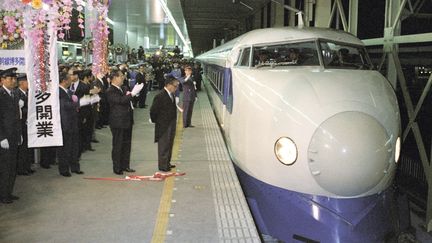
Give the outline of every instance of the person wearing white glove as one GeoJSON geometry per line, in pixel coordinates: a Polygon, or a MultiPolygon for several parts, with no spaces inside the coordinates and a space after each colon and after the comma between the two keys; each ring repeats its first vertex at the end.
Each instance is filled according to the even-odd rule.
{"type": "Polygon", "coordinates": [[[139,96],[134,99],[134,104],[140,108],[147,108],[146,101],[148,90],[148,80],[146,80],[146,69],[145,65],[140,65],[138,71],[136,75],[136,83],[139,85],[144,85],[138,93],[139,96]]]}
{"type": "Polygon", "coordinates": [[[190,127],[194,127],[191,122],[194,104],[195,101],[197,97],[196,93],[196,89],[194,83],[195,83],[193,79],[192,73],[192,69],[190,66],[186,66],[185,69],[185,75],[183,83],[182,82],[183,88],[183,125],[185,128],[190,127]]]}
{"type": "Polygon", "coordinates": [[[13,92],[16,87],[16,68],[12,68],[0,72],[0,78],[3,85],[0,89],[0,170],[0,203],[8,204],[20,198],[12,194],[15,182],[17,165],[18,146],[21,139],[21,124],[20,115],[19,98],[13,92]]]}
{"type": "Polygon", "coordinates": [[[28,148],[27,125],[28,109],[28,82],[27,77],[25,74],[17,77],[18,87],[15,91],[15,95],[20,98],[19,107],[20,105],[21,119],[22,141],[18,148],[17,173],[17,175],[25,175],[27,176],[32,174],[36,171],[31,168],[32,162],[30,158],[30,151],[28,148]]]}

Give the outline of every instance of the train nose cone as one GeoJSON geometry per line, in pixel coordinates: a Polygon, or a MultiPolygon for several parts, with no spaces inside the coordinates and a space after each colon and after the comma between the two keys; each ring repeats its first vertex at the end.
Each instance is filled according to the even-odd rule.
{"type": "Polygon", "coordinates": [[[331,117],[321,124],[314,134],[308,149],[308,158],[310,171],[317,182],[321,187],[339,196],[352,196],[364,193],[376,186],[384,176],[389,166],[392,152],[390,139],[384,127],[374,118],[364,113],[356,112],[344,112],[331,117]]]}

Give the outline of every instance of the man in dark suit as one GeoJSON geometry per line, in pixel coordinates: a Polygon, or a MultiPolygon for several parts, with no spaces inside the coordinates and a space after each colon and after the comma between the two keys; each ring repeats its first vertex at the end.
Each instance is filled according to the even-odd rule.
{"type": "Polygon", "coordinates": [[[15,200],[20,198],[12,194],[15,182],[17,165],[18,147],[22,142],[21,131],[21,126],[19,106],[19,99],[13,94],[13,90],[16,86],[16,67],[2,71],[0,74],[0,78],[3,85],[0,89],[0,202],[7,204],[11,203],[15,200]]]}
{"type": "Polygon", "coordinates": [[[148,83],[145,78],[145,65],[141,65],[140,64],[139,69],[136,75],[136,83],[139,84],[144,84],[144,88],[140,91],[139,96],[136,98],[134,99],[138,101],[138,107],[142,108],[146,108],[146,100],[148,89],[148,83]]]}
{"type": "Polygon", "coordinates": [[[109,105],[106,98],[106,92],[107,88],[105,84],[104,77],[102,74],[99,74],[93,82],[93,87],[97,87],[100,91],[99,90],[99,95],[100,99],[99,104],[98,115],[96,119],[96,128],[99,129],[103,128],[105,123],[106,125],[108,122],[106,117],[108,113],[107,110],[109,105]]]}
{"type": "Polygon", "coordinates": [[[19,101],[21,112],[21,127],[23,142],[18,148],[17,175],[29,175],[35,172],[35,171],[31,169],[31,161],[30,159],[32,155],[33,150],[28,148],[27,120],[28,106],[28,86],[27,77],[25,74],[17,77],[18,86],[13,92],[16,97],[21,101],[19,101]]]}
{"type": "MultiPolygon", "coordinates": [[[[79,107],[79,117],[78,121],[79,135],[79,148],[80,155],[87,150],[93,150],[91,147],[91,136],[88,140],[88,127],[91,126],[87,123],[91,123],[92,111],[91,104],[86,104],[79,107]]],[[[90,95],[90,85],[83,82],[79,79],[80,75],[82,78],[83,70],[77,70],[74,66],[67,72],[70,76],[72,82],[70,86],[69,90],[80,99],[86,96],[90,95]]]]}
{"type": "Polygon", "coordinates": [[[108,125],[109,111],[109,105],[106,96],[106,91],[109,87],[108,78],[102,74],[98,74],[93,84],[93,86],[98,88],[99,89],[100,89],[99,93],[99,97],[102,99],[99,101],[99,110],[98,117],[96,123],[96,128],[99,129],[104,128],[104,125],[108,125]]]}
{"type": "Polygon", "coordinates": [[[126,87],[121,88],[125,78],[124,74],[121,70],[111,71],[110,77],[111,83],[111,87],[107,89],[106,94],[110,109],[109,123],[112,135],[112,149],[113,171],[116,174],[121,175],[124,171],[129,172],[134,172],[136,171],[130,168],[130,160],[131,144],[133,121],[133,115],[132,96],[131,92],[127,91],[126,87]]]}
{"type": "Polygon", "coordinates": [[[158,167],[160,171],[170,171],[171,168],[175,168],[175,165],[170,164],[172,154],[172,150],[176,129],[177,108],[175,102],[175,92],[179,84],[178,80],[174,78],[168,78],[168,79],[164,88],[161,92],[154,97],[153,103],[150,110],[150,117],[152,122],[156,124],[155,127],[155,137],[154,141],[158,143],[158,167]]]}
{"type": "Polygon", "coordinates": [[[185,77],[183,81],[181,81],[181,82],[183,86],[183,125],[185,128],[190,127],[195,127],[191,124],[191,120],[193,111],[194,103],[196,99],[196,93],[195,82],[192,76],[192,71],[193,73],[192,67],[186,65],[185,70],[185,77]]]}
{"type": "Polygon", "coordinates": [[[59,88],[60,110],[61,121],[63,141],[63,146],[57,148],[58,164],[59,162],[58,168],[61,175],[69,178],[71,175],[70,171],[77,174],[81,174],[85,173],[80,170],[79,157],[79,146],[78,141],[79,137],[78,122],[78,114],[77,110],[79,106],[78,98],[68,89],[71,83],[71,78],[69,74],[65,73],[60,73],[59,78],[59,88]]]}

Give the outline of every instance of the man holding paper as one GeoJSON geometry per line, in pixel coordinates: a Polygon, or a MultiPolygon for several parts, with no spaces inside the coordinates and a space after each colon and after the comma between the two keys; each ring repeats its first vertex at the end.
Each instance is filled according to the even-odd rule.
{"type": "Polygon", "coordinates": [[[58,169],[61,176],[70,177],[72,172],[77,174],[81,174],[85,173],[80,170],[79,155],[79,141],[78,118],[78,112],[79,104],[78,97],[71,92],[68,88],[70,87],[72,80],[71,75],[66,73],[59,73],[59,89],[60,109],[61,123],[62,127],[63,145],[57,148],[58,164],[59,162],[58,169]]]}
{"type": "Polygon", "coordinates": [[[132,91],[128,91],[125,87],[121,89],[125,76],[122,71],[116,70],[111,73],[109,77],[112,85],[107,89],[106,94],[110,109],[109,123],[112,135],[112,151],[113,171],[115,174],[122,175],[124,171],[129,172],[134,172],[136,171],[130,168],[130,156],[133,121],[133,106],[131,100],[135,96],[140,92],[144,85],[142,84],[135,85],[132,91]]]}

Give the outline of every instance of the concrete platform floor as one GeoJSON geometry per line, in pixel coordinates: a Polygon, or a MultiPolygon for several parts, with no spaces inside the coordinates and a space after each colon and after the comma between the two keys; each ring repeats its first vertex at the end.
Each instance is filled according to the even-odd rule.
{"type": "MultiPolygon", "coordinates": [[[[49,169],[38,168],[34,175],[17,177],[14,194],[21,198],[10,205],[0,205],[0,242],[147,242],[151,242],[155,232],[155,224],[165,182],[109,181],[96,181],[83,179],[86,177],[104,177],[125,178],[113,174],[111,156],[111,134],[109,128],[100,130],[96,130],[96,136],[100,143],[93,143],[94,152],[85,152],[80,162],[84,175],[73,174],[70,178],[60,177],[56,165],[49,169]]],[[[194,128],[188,128],[183,131],[177,163],[178,171],[186,172],[185,176],[175,178],[169,212],[169,223],[167,223],[164,241],[169,242],[220,242],[220,226],[218,231],[218,224],[215,213],[215,204],[210,177],[209,164],[204,138],[203,120],[201,116],[201,109],[209,109],[207,97],[204,93],[200,93],[200,98],[196,104],[193,120],[194,128]],[[204,106],[200,105],[203,101],[207,102],[204,106]]],[[[157,144],[153,144],[154,125],[149,123],[149,109],[135,109],[135,123],[133,133],[131,160],[131,168],[136,170],[135,175],[151,175],[157,171],[157,144]]],[[[256,234],[249,239],[234,239],[232,242],[258,242],[256,234]]],[[[152,98],[157,91],[153,91],[147,99],[147,104],[151,104],[152,98]]],[[[224,242],[231,242],[225,238],[224,242]]]]}

